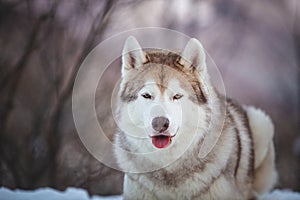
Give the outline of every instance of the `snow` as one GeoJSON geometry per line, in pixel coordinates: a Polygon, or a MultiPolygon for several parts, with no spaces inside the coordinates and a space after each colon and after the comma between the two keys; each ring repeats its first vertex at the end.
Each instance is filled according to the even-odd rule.
{"type": "Polygon", "coordinates": [[[300,193],[297,193],[290,190],[275,190],[271,192],[272,193],[265,194],[258,199],[260,200],[300,200],[300,193]]]}
{"type": "MultiPolygon", "coordinates": [[[[51,188],[42,188],[32,191],[21,190],[17,189],[18,190],[12,190],[2,187],[0,189],[0,200],[121,200],[123,196],[110,196],[106,197],[96,196],[92,196],[90,197],[86,191],[82,189],[74,188],[70,187],[65,191],[58,191],[51,188]]],[[[300,193],[297,193],[290,190],[275,190],[270,193],[264,195],[259,198],[259,200],[300,200],[300,193]]]]}
{"type": "Polygon", "coordinates": [[[2,187],[0,189],[0,200],[120,200],[123,198],[120,196],[112,196],[106,197],[94,196],[90,197],[86,191],[82,189],[74,188],[71,187],[64,191],[60,191],[50,188],[41,188],[33,191],[25,190],[12,190],[2,187]]]}

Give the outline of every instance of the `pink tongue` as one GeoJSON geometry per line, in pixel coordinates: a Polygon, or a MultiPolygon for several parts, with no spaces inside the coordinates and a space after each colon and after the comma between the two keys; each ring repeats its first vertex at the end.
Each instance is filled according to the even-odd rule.
{"type": "Polygon", "coordinates": [[[166,148],[171,142],[171,137],[169,136],[164,136],[160,135],[162,136],[156,136],[152,137],[152,142],[155,147],[160,148],[166,148]]]}

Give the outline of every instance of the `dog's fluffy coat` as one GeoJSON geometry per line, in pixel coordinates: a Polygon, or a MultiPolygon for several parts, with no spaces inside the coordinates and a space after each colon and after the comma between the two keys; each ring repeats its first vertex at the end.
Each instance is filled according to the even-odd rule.
{"type": "Polygon", "coordinates": [[[115,153],[120,167],[126,172],[124,182],[124,199],[252,199],[272,188],[276,180],[276,173],[274,165],[274,150],[273,141],[274,127],[269,117],[262,111],[253,107],[242,107],[235,102],[220,95],[211,84],[206,68],[205,53],[201,44],[195,38],[189,41],[182,53],[149,50],[143,51],[134,37],[129,37],[125,43],[122,60],[122,79],[119,95],[119,106],[117,111],[120,129],[117,133],[115,138],[116,146],[115,153]],[[170,116],[170,135],[174,137],[171,146],[165,149],[156,149],[152,144],[149,136],[152,130],[147,126],[153,117],[162,115],[170,116]],[[168,163],[162,168],[154,168],[167,160],[171,162],[173,156],[177,158],[172,162],[168,163]],[[178,92],[184,97],[176,102],[172,97],[178,92]],[[154,112],[151,106],[155,104],[165,108],[154,112]],[[141,94],[146,92],[151,94],[149,99],[142,99],[141,94]],[[138,157],[127,152],[142,153],[138,157]],[[141,130],[144,124],[146,131],[141,130]],[[179,104],[182,112],[178,112],[179,104]]]}

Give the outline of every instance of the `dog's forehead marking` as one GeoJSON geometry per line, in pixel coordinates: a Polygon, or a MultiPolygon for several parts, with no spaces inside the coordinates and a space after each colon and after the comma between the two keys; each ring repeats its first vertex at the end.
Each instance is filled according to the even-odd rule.
{"type": "Polygon", "coordinates": [[[160,66],[159,82],[157,85],[160,90],[161,94],[163,94],[166,88],[166,86],[164,82],[165,82],[166,76],[166,72],[164,71],[166,71],[164,66],[160,66]]]}
{"type": "Polygon", "coordinates": [[[168,91],[169,89],[172,93],[176,93],[180,91],[181,90],[181,86],[178,79],[174,79],[174,78],[170,80],[168,84],[168,91]]]}
{"type": "Polygon", "coordinates": [[[152,75],[155,80],[156,84],[159,89],[160,93],[163,95],[166,91],[171,89],[172,91],[176,90],[176,87],[180,86],[179,81],[183,80],[182,79],[181,75],[180,77],[180,72],[177,71],[169,67],[164,65],[159,65],[161,66],[156,66],[156,69],[153,69],[156,71],[153,71],[153,75],[152,75]],[[172,86],[175,85],[177,86],[172,86]]]}
{"type": "Polygon", "coordinates": [[[141,90],[144,86],[145,82],[149,80],[153,80],[158,87],[162,95],[169,86],[170,80],[174,79],[178,79],[179,84],[183,90],[187,91],[190,95],[190,99],[197,104],[201,104],[206,102],[206,97],[202,90],[202,84],[198,78],[196,72],[192,72],[185,70],[183,65],[178,62],[181,57],[178,53],[170,52],[161,50],[157,51],[150,50],[146,52],[147,62],[143,64],[144,66],[129,74],[129,77],[121,94],[121,99],[125,102],[129,102],[133,101],[137,99],[137,92],[141,90]]]}
{"type": "Polygon", "coordinates": [[[156,81],[152,79],[150,79],[146,81],[142,90],[146,90],[150,92],[157,93],[158,93],[159,89],[159,87],[157,85],[156,81]]]}
{"type": "Polygon", "coordinates": [[[188,88],[187,85],[189,85],[189,81],[187,75],[188,72],[184,70],[182,65],[178,62],[180,55],[172,52],[150,51],[147,52],[147,53],[149,61],[145,66],[150,75],[146,78],[152,79],[154,80],[162,95],[164,94],[167,89],[171,89],[173,93],[177,92],[178,88],[183,85],[187,89],[191,89],[190,87],[188,88]]]}

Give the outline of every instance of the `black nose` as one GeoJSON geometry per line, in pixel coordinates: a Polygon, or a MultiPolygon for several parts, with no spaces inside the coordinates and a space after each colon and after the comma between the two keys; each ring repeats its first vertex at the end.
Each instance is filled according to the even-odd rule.
{"type": "Polygon", "coordinates": [[[153,119],[152,122],[152,126],[155,131],[162,132],[168,129],[169,125],[169,120],[165,117],[157,117],[153,119]]]}

